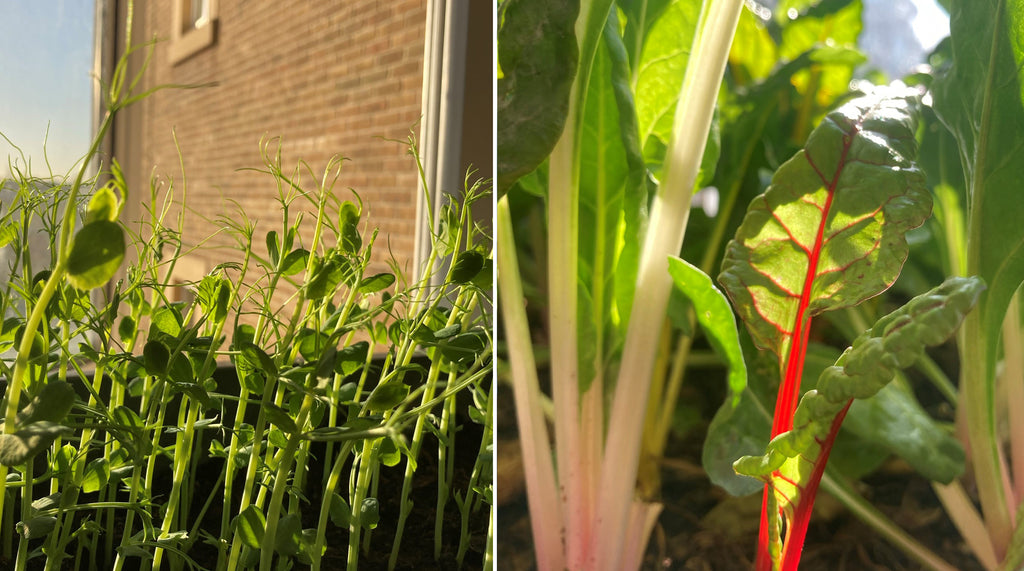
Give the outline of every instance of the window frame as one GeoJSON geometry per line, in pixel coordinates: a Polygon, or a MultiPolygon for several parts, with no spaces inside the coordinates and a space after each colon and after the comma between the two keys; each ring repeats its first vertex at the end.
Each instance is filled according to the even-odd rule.
{"type": "Polygon", "coordinates": [[[174,8],[172,20],[172,40],[169,47],[168,56],[172,65],[176,64],[192,56],[215,43],[218,15],[218,0],[207,0],[207,18],[203,21],[194,26],[187,23],[191,20],[192,0],[174,0],[174,8]]]}

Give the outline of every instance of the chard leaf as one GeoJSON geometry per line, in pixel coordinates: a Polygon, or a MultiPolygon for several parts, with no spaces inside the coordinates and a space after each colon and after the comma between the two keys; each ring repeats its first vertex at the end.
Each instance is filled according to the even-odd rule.
{"type": "MultiPolygon", "coordinates": [[[[913,365],[928,346],[940,344],[953,334],[969,311],[974,307],[985,286],[982,279],[954,277],[879,320],[873,327],[857,338],[832,367],[827,368],[819,377],[817,389],[806,392],[795,411],[792,429],[773,438],[763,456],[744,456],[734,464],[735,472],[764,480],[770,487],[768,514],[779,513],[786,519],[787,540],[801,546],[817,488],[837,432],[853,400],[872,397],[891,381],[897,370],[913,365]]],[[[781,519],[771,517],[769,536],[778,541],[781,519]]]]}
{"type": "Polygon", "coordinates": [[[954,2],[951,17],[953,44],[953,66],[936,79],[934,89],[934,111],[956,136],[964,166],[969,198],[976,212],[969,231],[978,244],[970,251],[967,271],[983,277],[989,289],[977,308],[990,338],[989,357],[993,359],[998,335],[1010,298],[1024,280],[1024,207],[1019,194],[1020,181],[1024,179],[1024,145],[1020,134],[1024,131],[1024,91],[1021,67],[1024,62],[1024,31],[1020,27],[1024,8],[1019,0],[984,0],[976,2],[954,2]],[[997,4],[1007,5],[1001,13],[997,4]]]}
{"type": "Polygon", "coordinates": [[[701,3],[678,0],[673,0],[658,16],[646,36],[637,68],[635,84],[637,115],[641,143],[645,158],[657,158],[658,163],[670,139],[674,118],[684,74],[687,66],[701,9],[701,3]]]}
{"type": "Polygon", "coordinates": [[[569,107],[569,94],[577,69],[579,54],[575,33],[575,26],[580,7],[578,0],[553,1],[543,0],[508,0],[502,4],[498,42],[499,77],[497,83],[498,142],[497,191],[501,195],[520,177],[535,169],[549,154],[562,133],[569,107]]]}
{"type": "Polygon", "coordinates": [[[921,225],[930,213],[931,199],[924,186],[924,175],[911,163],[915,152],[915,119],[911,111],[916,96],[910,91],[884,90],[852,101],[828,115],[809,137],[806,147],[777,170],[767,191],[753,200],[735,238],[728,244],[719,279],[759,348],[773,350],[785,367],[793,340],[805,333],[811,317],[824,311],[854,305],[887,289],[895,280],[907,256],[906,232],[921,225]]]}
{"type": "Polygon", "coordinates": [[[860,436],[863,441],[881,445],[890,453],[900,456],[922,475],[931,480],[947,484],[963,472],[965,459],[963,447],[950,431],[937,424],[920,405],[905,382],[893,382],[888,384],[872,397],[854,402],[844,422],[844,430],[849,430],[860,436]]]}
{"type": "Polygon", "coordinates": [[[1024,57],[1024,2],[1017,0],[950,1],[952,66],[934,82],[935,111],[957,139],[965,176],[968,203],[965,272],[970,275],[979,275],[990,288],[979,304],[978,312],[968,317],[961,340],[962,407],[982,511],[989,536],[996,552],[1003,552],[1011,542],[1013,497],[1005,482],[1006,474],[997,415],[996,365],[1001,347],[1000,332],[1011,298],[1024,280],[1024,202],[1020,198],[1020,186],[1024,176],[1024,57]]]}
{"type": "Polygon", "coordinates": [[[726,298],[713,284],[710,278],[696,267],[679,258],[669,258],[669,272],[672,277],[676,289],[682,292],[693,304],[697,319],[711,344],[729,366],[728,383],[732,406],[736,406],[747,383],[747,372],[733,314],[726,298]]]}
{"type": "Polygon", "coordinates": [[[617,325],[626,321],[614,319],[613,303],[617,300],[616,288],[626,280],[632,288],[636,273],[636,266],[616,268],[618,227],[624,211],[623,202],[627,193],[636,191],[626,186],[631,180],[635,185],[636,179],[631,177],[632,161],[626,145],[632,144],[634,159],[641,161],[636,140],[635,112],[629,90],[629,78],[624,46],[618,33],[618,21],[614,16],[609,18],[604,30],[602,45],[598,46],[592,67],[583,116],[579,149],[579,194],[578,337],[580,390],[585,391],[607,361],[609,354],[621,341],[617,325]],[[632,137],[623,134],[623,128],[629,129],[632,124],[632,137]],[[628,276],[620,281],[619,270],[628,276]]]}

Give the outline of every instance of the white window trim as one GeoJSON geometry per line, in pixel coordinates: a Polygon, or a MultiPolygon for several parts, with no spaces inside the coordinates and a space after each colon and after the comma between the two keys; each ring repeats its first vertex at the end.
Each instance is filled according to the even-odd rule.
{"type": "Polygon", "coordinates": [[[169,47],[168,55],[171,65],[175,64],[188,58],[211,45],[215,42],[218,14],[218,0],[208,0],[208,18],[193,28],[186,29],[185,18],[189,8],[190,0],[175,0],[172,22],[172,40],[169,47]]]}

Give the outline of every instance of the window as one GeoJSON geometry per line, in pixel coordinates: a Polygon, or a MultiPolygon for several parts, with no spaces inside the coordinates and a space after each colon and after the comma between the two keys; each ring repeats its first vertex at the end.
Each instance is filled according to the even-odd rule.
{"type": "Polygon", "coordinates": [[[172,41],[169,50],[169,56],[172,64],[182,61],[214,43],[216,35],[216,27],[218,0],[175,0],[174,5],[172,41]]]}

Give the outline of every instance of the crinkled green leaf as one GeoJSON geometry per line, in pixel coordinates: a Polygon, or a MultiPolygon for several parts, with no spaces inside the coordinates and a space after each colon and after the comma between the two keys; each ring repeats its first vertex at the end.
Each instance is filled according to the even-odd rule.
{"type": "Polygon", "coordinates": [[[719,279],[759,347],[772,350],[784,360],[788,354],[794,333],[816,313],[854,305],[887,289],[895,280],[907,256],[906,232],[924,223],[932,204],[921,173],[912,162],[915,152],[914,92],[885,90],[857,99],[830,113],[811,135],[805,148],[777,169],[769,188],[752,202],[735,237],[728,245],[719,279]]]}
{"type": "Polygon", "coordinates": [[[813,474],[820,472],[838,428],[837,420],[853,400],[872,397],[891,381],[897,370],[913,365],[928,346],[940,344],[955,332],[966,315],[976,304],[985,286],[979,278],[958,278],[954,277],[879,320],[873,327],[857,338],[832,367],[827,368],[819,378],[817,388],[804,394],[793,418],[793,429],[778,435],[769,442],[765,455],[743,457],[734,464],[736,472],[765,480],[773,490],[773,501],[782,511],[789,525],[793,525],[797,513],[806,518],[818,483],[813,474]]]}

